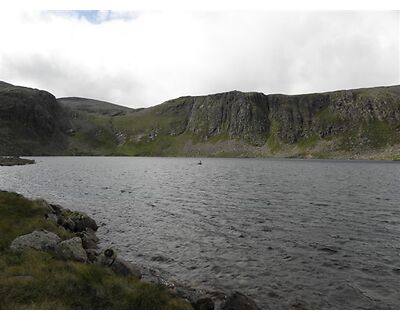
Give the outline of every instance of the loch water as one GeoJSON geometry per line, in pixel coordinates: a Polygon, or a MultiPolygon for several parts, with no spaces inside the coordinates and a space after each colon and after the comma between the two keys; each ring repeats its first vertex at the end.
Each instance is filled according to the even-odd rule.
{"type": "Polygon", "coordinates": [[[198,165],[199,159],[189,158],[101,157],[34,157],[36,165],[0,167],[0,189],[19,192],[28,197],[40,197],[71,209],[84,211],[93,217],[100,226],[98,233],[102,247],[115,247],[121,256],[133,262],[161,270],[173,278],[192,286],[241,291],[254,299],[262,308],[283,309],[301,308],[324,309],[400,309],[400,162],[273,159],[236,159],[202,158],[202,165],[198,165]]]}

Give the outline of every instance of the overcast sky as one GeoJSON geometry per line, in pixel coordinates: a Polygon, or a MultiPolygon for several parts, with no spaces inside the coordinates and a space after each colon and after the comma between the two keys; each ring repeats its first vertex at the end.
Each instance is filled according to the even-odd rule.
{"type": "Polygon", "coordinates": [[[69,96],[83,96],[112,102],[133,107],[147,107],[182,95],[197,95],[234,90],[290,94],[326,91],[338,89],[400,84],[399,44],[400,46],[400,12],[249,12],[109,12],[85,11],[11,12],[1,11],[0,16],[1,43],[0,48],[0,80],[16,84],[45,89],[58,97],[69,96]]]}

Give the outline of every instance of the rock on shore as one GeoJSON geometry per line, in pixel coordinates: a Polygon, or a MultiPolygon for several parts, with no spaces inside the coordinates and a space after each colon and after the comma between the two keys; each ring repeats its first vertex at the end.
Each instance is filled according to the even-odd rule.
{"type": "Polygon", "coordinates": [[[24,235],[20,236],[13,240],[10,246],[10,249],[15,250],[22,250],[27,248],[31,248],[39,250],[48,251],[54,251],[58,243],[61,242],[61,238],[55,234],[44,230],[36,231],[36,230],[31,233],[24,235]]]}

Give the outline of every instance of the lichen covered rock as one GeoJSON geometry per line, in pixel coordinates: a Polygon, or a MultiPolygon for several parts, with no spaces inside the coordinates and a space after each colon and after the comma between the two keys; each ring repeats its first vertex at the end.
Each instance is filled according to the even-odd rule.
{"type": "Polygon", "coordinates": [[[53,251],[59,242],[61,242],[61,238],[55,234],[51,232],[45,230],[37,231],[36,230],[31,233],[24,235],[20,236],[13,240],[10,246],[10,249],[15,250],[21,250],[31,248],[38,250],[53,251]]]}
{"type": "Polygon", "coordinates": [[[82,245],[82,241],[79,237],[75,237],[61,242],[56,246],[55,251],[56,255],[61,258],[67,260],[72,260],[82,262],[87,262],[88,260],[87,254],[82,245]]]}

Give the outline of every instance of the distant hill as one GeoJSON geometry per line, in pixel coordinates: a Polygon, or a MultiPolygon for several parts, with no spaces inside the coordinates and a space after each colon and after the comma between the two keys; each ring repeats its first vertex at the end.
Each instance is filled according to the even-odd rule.
{"type": "Polygon", "coordinates": [[[68,97],[66,98],[61,98],[57,99],[57,100],[61,106],[68,109],[72,111],[79,111],[97,114],[104,115],[114,116],[119,115],[123,115],[131,113],[137,110],[126,107],[107,102],[97,100],[78,97],[68,97]]]}
{"type": "Polygon", "coordinates": [[[164,156],[221,156],[244,157],[267,156],[315,158],[390,159],[400,158],[400,86],[381,87],[289,96],[277,94],[266,95],[254,92],[246,93],[235,91],[195,97],[180,97],[146,109],[132,109],[106,102],[82,98],[66,98],[56,99],[47,92],[0,83],[0,154],[6,154],[14,150],[17,154],[121,155],[164,156]],[[53,130],[49,141],[41,140],[43,127],[53,130]],[[21,116],[10,122],[10,114],[5,111],[11,108],[21,116]],[[31,131],[17,130],[17,122],[21,128],[30,128],[31,131]],[[14,91],[11,102],[8,90],[14,91]]]}

